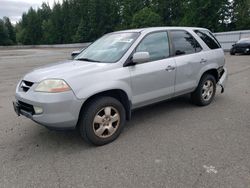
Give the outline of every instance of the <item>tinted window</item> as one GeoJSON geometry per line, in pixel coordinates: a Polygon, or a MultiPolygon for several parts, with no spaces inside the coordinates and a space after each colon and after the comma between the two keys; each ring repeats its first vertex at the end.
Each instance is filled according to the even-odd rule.
{"type": "Polygon", "coordinates": [[[153,33],[145,37],[139,45],[136,50],[136,52],[148,52],[150,56],[150,61],[153,61],[163,59],[169,57],[170,54],[169,49],[169,43],[168,39],[167,32],[159,32],[157,33],[153,33]]]}
{"type": "Polygon", "coordinates": [[[219,43],[216,39],[209,31],[205,30],[195,30],[195,32],[207,45],[210,49],[216,49],[221,48],[220,44],[219,43]]]}
{"type": "Polygon", "coordinates": [[[179,55],[190,54],[201,51],[202,49],[200,45],[195,39],[192,35],[185,31],[170,31],[172,38],[173,43],[175,50],[175,55],[179,55]]]}

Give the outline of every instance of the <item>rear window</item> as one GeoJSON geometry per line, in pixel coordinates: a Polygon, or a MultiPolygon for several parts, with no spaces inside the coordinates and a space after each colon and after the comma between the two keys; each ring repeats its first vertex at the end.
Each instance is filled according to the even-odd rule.
{"type": "Polygon", "coordinates": [[[250,39],[242,39],[237,42],[238,43],[242,43],[240,44],[245,43],[250,43],[250,39]]]}
{"type": "Polygon", "coordinates": [[[209,31],[205,30],[195,30],[194,32],[203,40],[210,49],[216,49],[221,48],[221,47],[218,41],[217,40],[209,31]]]}

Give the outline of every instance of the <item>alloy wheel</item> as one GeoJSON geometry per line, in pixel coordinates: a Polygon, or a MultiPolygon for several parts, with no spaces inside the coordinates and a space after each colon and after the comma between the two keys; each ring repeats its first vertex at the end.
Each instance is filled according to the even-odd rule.
{"type": "Polygon", "coordinates": [[[203,100],[208,101],[211,99],[214,93],[214,85],[212,81],[211,80],[207,80],[204,84],[202,90],[202,96],[203,100]]]}
{"type": "Polygon", "coordinates": [[[100,138],[107,138],[111,136],[115,133],[118,128],[120,124],[120,115],[117,109],[111,106],[109,106],[102,108],[95,116],[93,122],[93,129],[96,136],[100,138]]]}

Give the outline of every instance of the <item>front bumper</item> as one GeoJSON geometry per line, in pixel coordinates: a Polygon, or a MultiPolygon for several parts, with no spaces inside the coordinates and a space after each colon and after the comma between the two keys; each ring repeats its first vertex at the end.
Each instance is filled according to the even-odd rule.
{"type": "Polygon", "coordinates": [[[226,68],[223,68],[223,71],[217,84],[221,87],[221,93],[223,93],[225,89],[228,78],[228,72],[226,68]]]}
{"type": "Polygon", "coordinates": [[[238,48],[233,48],[232,47],[231,52],[238,53],[246,54],[250,53],[250,47],[236,47],[238,48]]]}
{"type": "Polygon", "coordinates": [[[72,91],[60,93],[49,93],[35,92],[31,90],[24,92],[18,90],[17,88],[15,97],[17,102],[13,102],[14,108],[18,115],[22,115],[36,122],[49,128],[60,129],[73,129],[76,127],[79,115],[83,101],[77,99],[72,91]],[[36,114],[33,107],[38,107],[43,109],[43,112],[40,114],[36,114]]]}

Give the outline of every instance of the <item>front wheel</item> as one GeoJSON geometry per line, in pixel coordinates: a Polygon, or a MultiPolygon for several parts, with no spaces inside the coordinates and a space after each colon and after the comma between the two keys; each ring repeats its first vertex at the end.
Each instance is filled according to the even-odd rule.
{"type": "Polygon", "coordinates": [[[200,81],[198,86],[194,92],[192,93],[191,94],[191,99],[193,103],[199,106],[205,106],[210,104],[214,98],[216,91],[216,81],[213,75],[208,74],[204,74],[206,75],[203,75],[200,81]]]}
{"type": "Polygon", "coordinates": [[[124,126],[125,122],[125,110],[123,106],[117,99],[110,97],[102,97],[93,99],[82,113],[80,114],[79,127],[81,135],[84,139],[86,141],[92,144],[100,146],[107,144],[115,140],[120,134],[124,126]]]}
{"type": "Polygon", "coordinates": [[[231,49],[230,51],[230,55],[235,55],[235,50],[231,49]]]}

